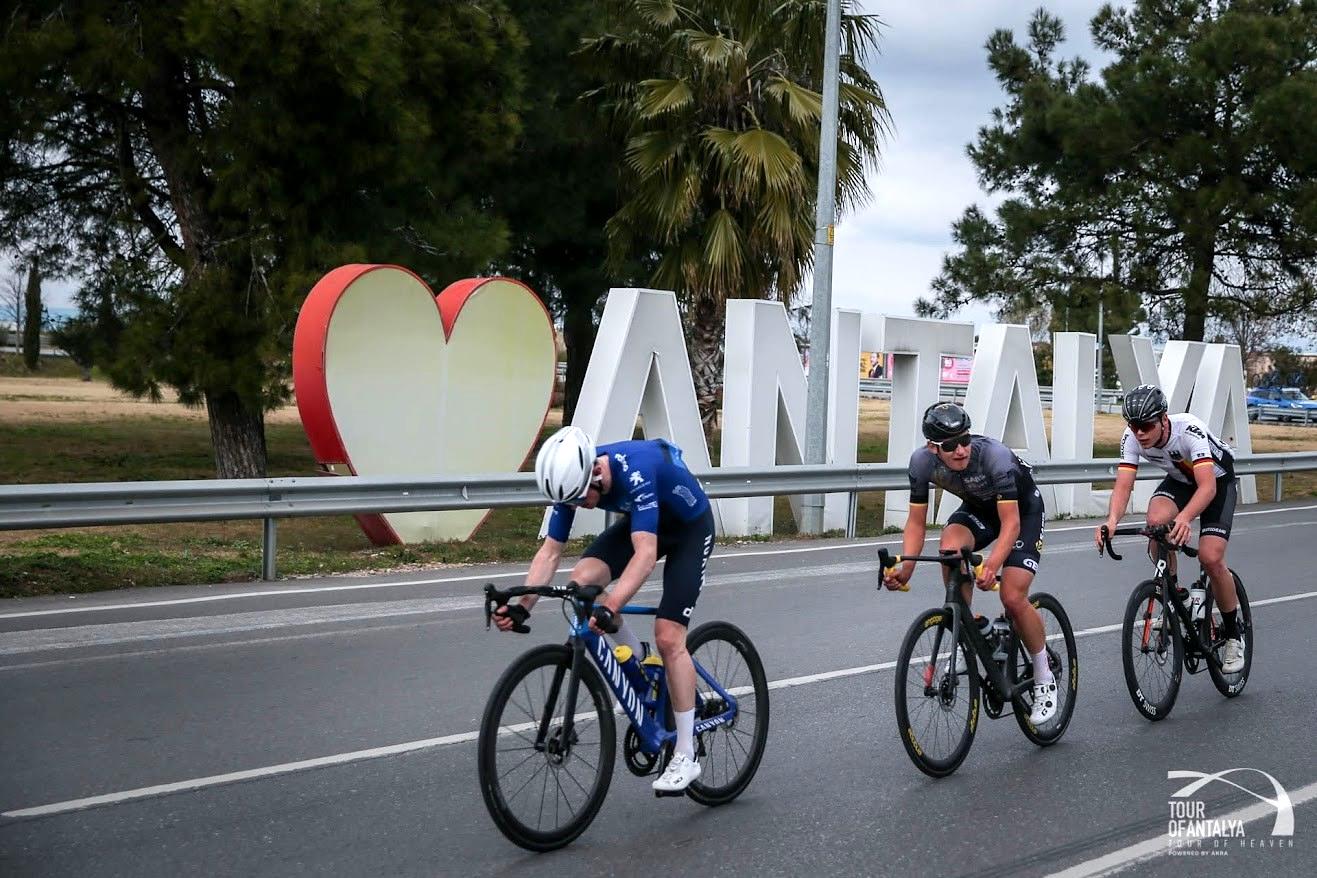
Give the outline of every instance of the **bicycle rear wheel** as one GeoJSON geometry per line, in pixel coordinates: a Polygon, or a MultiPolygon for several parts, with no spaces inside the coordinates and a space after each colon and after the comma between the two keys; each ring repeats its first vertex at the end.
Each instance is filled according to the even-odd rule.
{"type": "MultiPolygon", "coordinates": [[[[1020,729],[1029,740],[1040,746],[1047,746],[1059,740],[1064,733],[1073,714],[1078,685],[1078,662],[1076,641],[1070,621],[1060,602],[1051,594],[1039,593],[1031,596],[1030,601],[1042,618],[1049,666],[1057,683],[1057,712],[1050,720],[1036,727],[1030,723],[1029,716],[1016,710],[1015,717],[1020,729]]],[[[1008,679],[1013,684],[1033,679],[1033,661],[1022,641],[1016,635],[1011,664],[1008,668],[1008,679]]]]}
{"type": "MultiPolygon", "coordinates": [[[[717,620],[700,626],[688,635],[688,652],[738,704],[733,719],[698,735],[696,742],[697,757],[702,767],[701,777],[687,788],[687,796],[706,806],[722,805],[735,799],[751,781],[760,763],[766,744],[769,720],[769,697],[767,680],[759,655],[749,638],[737,626],[717,620]]],[[[696,722],[720,715],[728,709],[724,699],[697,673],[696,722]]]]}
{"type": "Polygon", "coordinates": [[[1173,609],[1163,603],[1161,590],[1155,581],[1145,580],[1136,587],[1128,600],[1122,626],[1122,659],[1127,687],[1138,712],[1151,721],[1163,720],[1169,714],[1175,703],[1184,668],[1184,649],[1179,621],[1173,609]]]}
{"type": "Polygon", "coordinates": [[[545,645],[528,651],[508,668],[493,689],[483,715],[478,738],[478,774],[483,798],[494,823],[512,843],[533,851],[549,851],[570,843],[586,829],[601,807],[611,781],[617,736],[609,694],[592,663],[583,662],[571,736],[563,737],[566,696],[573,651],[566,645],[545,645]],[[541,725],[547,726],[543,742],[536,744],[541,725]]]}
{"type": "Polygon", "coordinates": [[[1216,661],[1207,660],[1209,674],[1218,691],[1229,699],[1241,693],[1248,680],[1253,654],[1254,641],[1250,610],[1246,591],[1238,574],[1231,570],[1239,603],[1239,631],[1245,647],[1244,665],[1241,671],[1233,674],[1225,674],[1219,669],[1224,657],[1224,636],[1221,631],[1222,623],[1221,611],[1216,607],[1210,588],[1206,597],[1205,618],[1211,619],[1208,635],[1216,661]]]}
{"type": "MultiPolygon", "coordinates": [[[[902,743],[916,768],[933,777],[946,777],[957,769],[968,753],[975,734],[979,707],[979,679],[973,668],[959,675],[955,669],[955,651],[951,634],[951,614],[943,609],[931,609],[918,616],[908,630],[901,645],[895,670],[895,707],[902,743]]],[[[966,664],[972,664],[974,657],[970,654],[966,664]]]]}

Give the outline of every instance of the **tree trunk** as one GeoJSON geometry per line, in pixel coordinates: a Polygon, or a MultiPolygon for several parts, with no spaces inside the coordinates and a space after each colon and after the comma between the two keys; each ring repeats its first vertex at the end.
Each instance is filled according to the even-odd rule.
{"type": "Polygon", "coordinates": [[[593,312],[593,301],[586,297],[584,301],[578,297],[573,297],[568,300],[563,326],[566,351],[566,371],[563,407],[563,424],[572,423],[597,332],[593,312]]]}
{"type": "Polygon", "coordinates": [[[694,386],[704,432],[712,447],[713,434],[718,427],[718,416],[721,403],[725,314],[725,302],[702,298],[696,301],[690,311],[690,322],[687,329],[690,340],[694,386]]]}
{"type": "Polygon", "coordinates": [[[1215,248],[1215,233],[1212,233],[1195,247],[1192,258],[1193,260],[1189,283],[1183,294],[1185,310],[1183,334],[1183,341],[1204,341],[1209,302],[1209,292],[1214,264],[1215,248]]]}
{"type": "Polygon", "coordinates": [[[43,311],[41,300],[41,281],[38,258],[33,257],[25,295],[25,314],[22,328],[23,338],[23,353],[25,366],[30,371],[36,371],[39,366],[40,344],[40,333],[43,311]]]}
{"type": "Polygon", "coordinates": [[[217,477],[221,479],[266,477],[267,455],[263,411],[249,408],[237,394],[230,390],[205,394],[217,477]]]}

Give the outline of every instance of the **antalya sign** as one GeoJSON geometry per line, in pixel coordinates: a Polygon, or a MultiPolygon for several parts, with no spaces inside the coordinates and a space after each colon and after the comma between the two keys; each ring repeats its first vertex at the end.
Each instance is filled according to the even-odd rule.
{"type": "MultiPolygon", "coordinates": [[[[359,265],[337,268],[314,287],[300,314],[294,344],[294,376],[298,405],[318,463],[329,470],[364,475],[447,474],[514,471],[523,465],[548,411],[555,359],[552,327],[540,301],[524,285],[502,278],[462,280],[435,296],[418,277],[398,267],[359,265]]],[[[856,464],[859,412],[858,361],[862,350],[892,353],[888,462],[904,464],[920,442],[920,413],[938,399],[943,356],[974,356],[965,401],[976,431],[1002,439],[1029,461],[1089,459],[1093,456],[1096,338],[1083,332],[1054,334],[1051,442],[1047,436],[1029,332],[1023,325],[986,325],[975,343],[974,324],[888,316],[838,308],[832,316],[827,463],[856,464]]],[[[697,471],[713,465],[701,425],[679,309],[673,292],[614,288],[608,296],[573,421],[602,443],[630,438],[639,424],[644,436],[668,438],[684,449],[686,462],[697,471]]],[[[733,300],[727,304],[720,465],[766,467],[803,461],[806,379],[783,305],[776,302],[733,300]]],[[[1250,453],[1242,363],[1238,346],[1170,341],[1158,363],[1149,338],[1112,335],[1110,342],[1123,387],[1152,382],[1166,389],[1172,412],[1191,411],[1241,453],[1250,453]]],[[[459,511],[361,516],[362,527],[378,543],[468,538],[488,512],[459,511]]],[[[719,499],[714,509],[726,536],[771,533],[772,497],[719,499]]],[[[1088,515],[1106,510],[1088,484],[1044,489],[1049,515],[1088,515]]],[[[825,498],[825,528],[843,529],[849,511],[846,494],[825,498]]],[[[886,496],[885,525],[902,525],[908,510],[908,493],[894,490],[886,496]]],[[[603,513],[583,510],[575,517],[577,534],[601,530],[603,513]]],[[[1145,509],[1152,483],[1140,482],[1133,508],[1145,509]]],[[[1241,480],[1241,501],[1257,502],[1253,479],[1241,480]]],[[[955,504],[944,503],[935,516],[945,521],[955,504]]]]}

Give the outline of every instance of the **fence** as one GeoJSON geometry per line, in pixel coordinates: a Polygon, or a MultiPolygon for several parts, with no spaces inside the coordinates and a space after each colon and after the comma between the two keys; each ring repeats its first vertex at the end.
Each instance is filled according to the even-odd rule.
{"type": "MultiPolygon", "coordinates": [[[[276,523],[279,518],[390,512],[544,506],[529,472],[437,478],[321,477],[260,479],[18,485],[0,486],[0,531],[125,524],[259,519],[263,521],[262,578],[275,579],[276,523]]],[[[861,464],[853,466],[783,466],[771,468],[718,468],[696,474],[709,495],[715,498],[830,493],[847,493],[850,497],[847,538],[854,538],[858,493],[909,488],[904,464],[861,464]]],[[[1034,465],[1034,480],[1041,484],[1087,483],[1114,480],[1116,459],[1042,462],[1034,465]]],[[[1280,501],[1283,473],[1317,469],[1317,452],[1255,454],[1234,458],[1238,475],[1275,473],[1274,499],[1280,501]]],[[[1146,466],[1139,469],[1140,479],[1163,477],[1162,470],[1146,466]]]]}
{"type": "MultiPolygon", "coordinates": [[[[860,397],[865,398],[889,399],[891,395],[891,379],[880,379],[860,378],[860,397]]],[[[1123,391],[1111,389],[1103,389],[1096,394],[1098,407],[1106,413],[1118,409],[1123,398],[1123,391]]],[[[939,388],[940,398],[945,401],[964,402],[968,385],[944,383],[939,388]]],[[[1039,386],[1039,395],[1044,407],[1050,408],[1053,400],[1053,387],[1039,386]]]]}

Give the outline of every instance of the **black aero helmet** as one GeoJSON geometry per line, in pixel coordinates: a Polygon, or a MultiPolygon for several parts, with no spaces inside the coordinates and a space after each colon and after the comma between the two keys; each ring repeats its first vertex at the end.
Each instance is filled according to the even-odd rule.
{"type": "Polygon", "coordinates": [[[1157,385],[1143,384],[1132,389],[1124,396],[1122,408],[1123,417],[1128,422],[1150,422],[1168,411],[1168,403],[1164,393],[1157,385]]]}
{"type": "Polygon", "coordinates": [[[924,413],[922,425],[923,436],[930,441],[941,442],[968,433],[971,428],[971,422],[967,413],[959,404],[939,402],[929,407],[924,413]]]}

